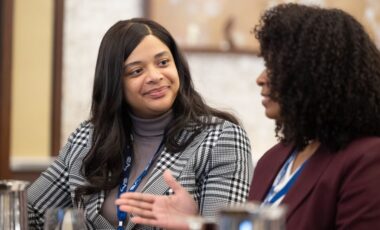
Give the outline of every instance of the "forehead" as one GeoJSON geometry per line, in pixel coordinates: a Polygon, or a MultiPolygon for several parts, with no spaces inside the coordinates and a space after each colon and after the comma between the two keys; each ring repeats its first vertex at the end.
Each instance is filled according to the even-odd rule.
{"type": "Polygon", "coordinates": [[[160,39],[153,35],[146,35],[142,40],[131,53],[127,59],[126,60],[127,64],[131,62],[140,61],[144,60],[148,58],[151,58],[158,54],[163,52],[168,53],[170,56],[171,54],[170,50],[160,39]]]}

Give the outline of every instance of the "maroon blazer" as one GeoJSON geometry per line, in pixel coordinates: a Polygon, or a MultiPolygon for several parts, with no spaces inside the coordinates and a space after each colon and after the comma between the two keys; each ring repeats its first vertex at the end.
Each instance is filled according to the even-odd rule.
{"type": "MultiPolygon", "coordinates": [[[[288,205],[286,223],[287,230],[299,230],[352,229],[380,229],[380,137],[369,137],[355,140],[342,150],[334,153],[328,151],[322,144],[313,156],[309,159],[300,175],[281,203],[288,205]]],[[[248,200],[263,201],[277,174],[291,152],[292,148],[277,144],[267,152],[259,161],[255,169],[248,200]]]]}

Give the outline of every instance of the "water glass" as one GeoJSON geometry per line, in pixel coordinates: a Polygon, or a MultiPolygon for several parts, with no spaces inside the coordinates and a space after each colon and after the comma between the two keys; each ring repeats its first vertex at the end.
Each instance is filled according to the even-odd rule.
{"type": "Polygon", "coordinates": [[[192,217],[187,217],[186,220],[189,230],[215,230],[217,229],[217,225],[215,221],[215,220],[199,216],[190,216],[192,217]]]}
{"type": "Polygon", "coordinates": [[[282,205],[276,206],[264,206],[258,203],[246,203],[246,204],[238,206],[227,208],[220,210],[219,214],[219,218],[218,222],[219,230],[284,230],[286,225],[286,206],[282,205]]]}
{"type": "Polygon", "coordinates": [[[51,208],[46,211],[45,215],[45,219],[44,230],[82,230],[86,229],[84,213],[83,209],[67,208],[51,208]]]}

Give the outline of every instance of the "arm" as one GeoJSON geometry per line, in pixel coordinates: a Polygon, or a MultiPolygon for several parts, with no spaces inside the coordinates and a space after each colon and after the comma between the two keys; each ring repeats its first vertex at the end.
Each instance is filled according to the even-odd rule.
{"type": "Polygon", "coordinates": [[[40,176],[27,190],[28,208],[29,224],[32,229],[42,229],[44,222],[44,213],[48,208],[59,207],[67,207],[72,206],[69,184],[69,159],[73,146],[76,146],[76,138],[81,136],[83,139],[83,130],[87,131],[84,126],[87,124],[83,123],[70,137],[65,146],[60,150],[60,154],[56,159],[40,176]]]}
{"type": "MultiPolygon", "coordinates": [[[[211,146],[204,145],[203,148],[208,148],[209,154],[207,154],[207,165],[204,171],[200,175],[198,192],[197,196],[201,216],[214,218],[220,208],[227,207],[246,202],[252,177],[253,170],[251,152],[249,140],[244,130],[236,125],[226,122],[221,129],[211,132],[203,143],[211,143],[211,146]]],[[[202,156],[204,149],[198,152],[198,158],[202,156]]]]}
{"type": "Polygon", "coordinates": [[[355,162],[351,162],[350,167],[347,168],[347,174],[344,179],[340,192],[338,201],[336,221],[337,229],[380,229],[380,195],[379,197],[380,185],[379,181],[380,175],[380,144],[376,144],[366,150],[364,154],[361,152],[354,152],[360,155],[359,159],[355,158],[355,162]]]}

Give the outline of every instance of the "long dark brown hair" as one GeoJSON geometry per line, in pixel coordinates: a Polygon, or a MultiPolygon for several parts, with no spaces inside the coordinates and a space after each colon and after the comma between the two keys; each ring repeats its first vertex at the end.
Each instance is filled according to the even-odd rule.
{"type": "Polygon", "coordinates": [[[131,143],[130,135],[132,126],[127,103],[124,97],[122,86],[123,66],[124,62],[135,48],[146,35],[154,35],[164,43],[170,50],[174,59],[180,79],[180,88],[172,108],[175,119],[169,124],[165,132],[165,146],[167,151],[175,153],[184,150],[191,141],[207,126],[216,123],[211,120],[212,115],[238,124],[238,120],[231,114],[217,110],[206,105],[199,93],[195,91],[187,63],[169,32],[159,24],[151,20],[140,18],[135,18],[129,20],[119,21],[110,28],[103,37],[99,50],[95,73],[90,120],[94,127],[92,146],[82,165],[82,172],[90,184],[80,187],[76,191],[76,200],[82,195],[95,193],[101,190],[110,190],[119,184],[122,174],[122,153],[124,148],[131,143]],[[191,129],[191,135],[183,141],[179,141],[180,132],[191,129]]]}

